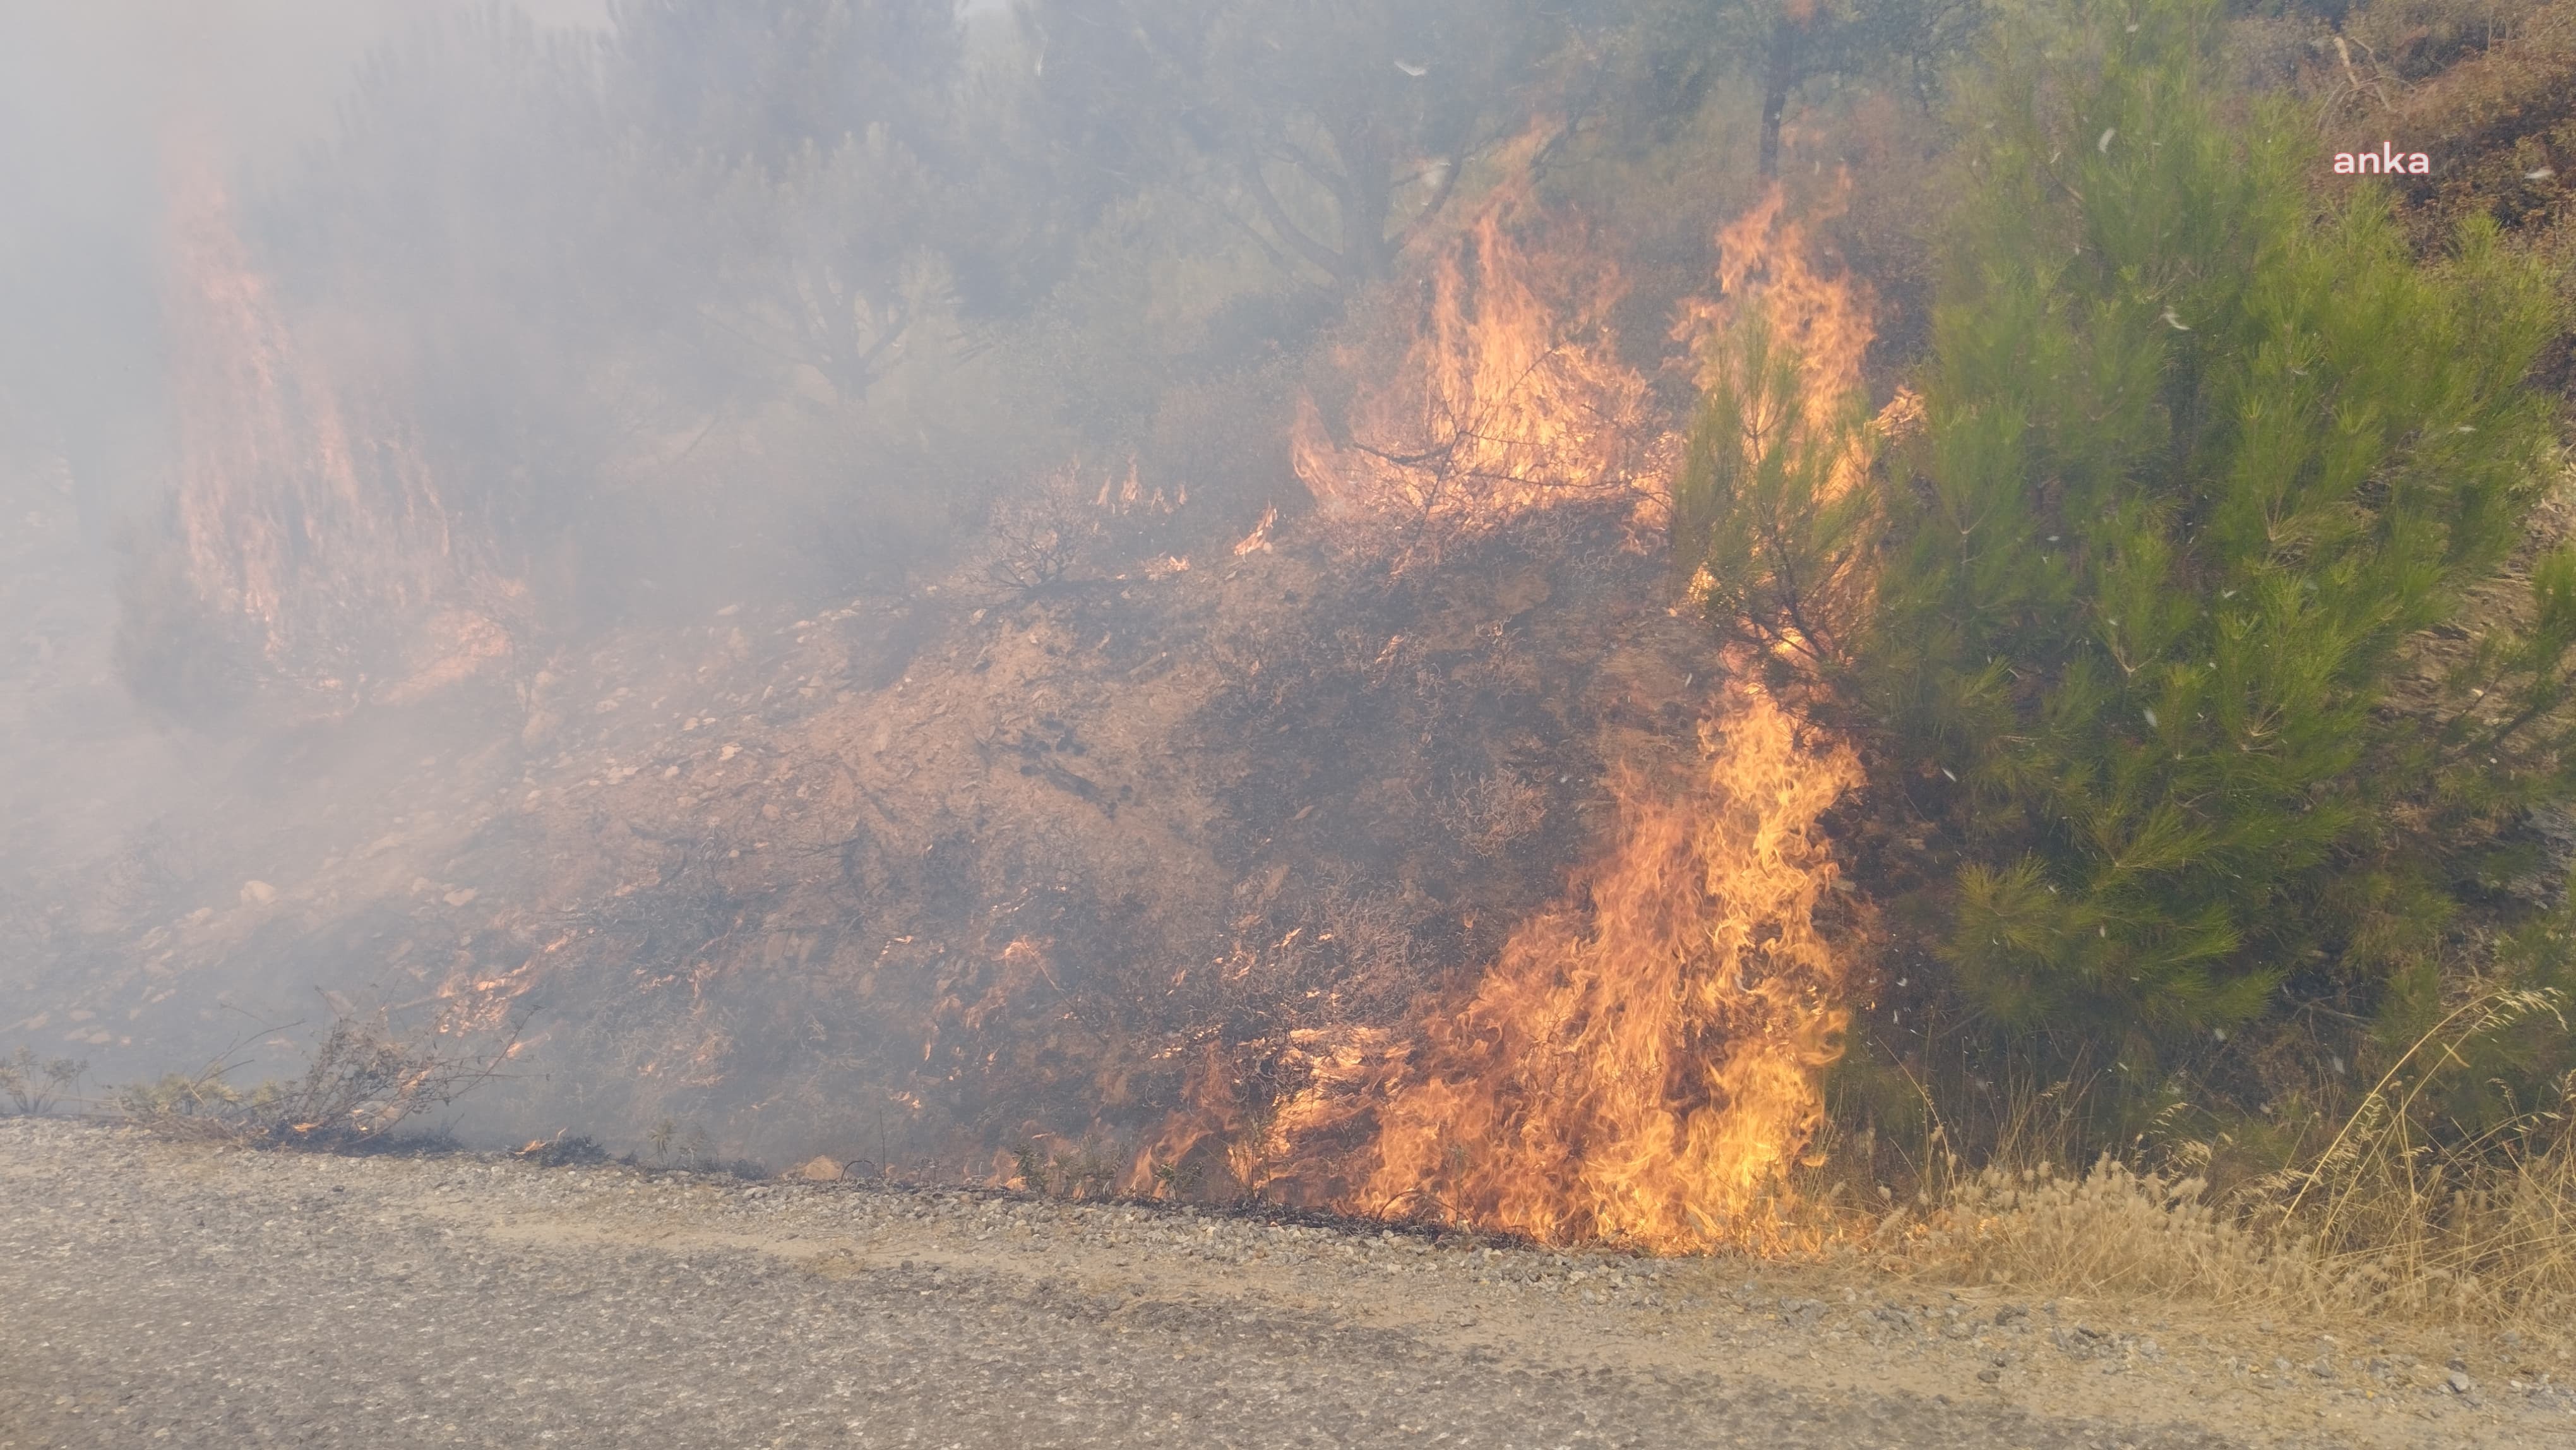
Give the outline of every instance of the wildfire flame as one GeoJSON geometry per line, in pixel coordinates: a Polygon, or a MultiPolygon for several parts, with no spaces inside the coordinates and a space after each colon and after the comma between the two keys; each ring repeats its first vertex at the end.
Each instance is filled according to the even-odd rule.
{"type": "MultiPolygon", "coordinates": [[[[176,402],[181,451],[175,511],[188,580],[205,606],[242,624],[272,669],[310,685],[337,688],[405,642],[395,630],[414,628],[464,593],[470,576],[454,521],[407,429],[388,416],[351,408],[345,381],[313,360],[292,329],[269,281],[253,264],[234,226],[227,196],[203,167],[173,185],[170,310],[176,402]]],[[[488,619],[451,613],[443,625],[472,656],[493,652],[488,619]]]]}
{"type": "MultiPolygon", "coordinates": [[[[1663,1252],[1796,1241],[1784,1174],[1808,1154],[1823,1119],[1821,1072],[1841,1054],[1849,963],[1818,921],[1839,876],[1818,822],[1862,775],[1847,743],[1809,739],[1767,692],[1739,684],[1702,729],[1703,761],[1686,786],[1664,790],[1633,769],[1617,776],[1614,841],[1563,902],[1520,926],[1471,992],[1429,1012],[1408,1034],[1298,1032],[1285,1055],[1308,1084],[1265,1113],[1245,1103],[1239,1077],[1212,1047],[1189,1081],[1189,1106],[1136,1162],[1131,1188],[1213,1140],[1242,1188],[1330,1202],[1349,1212],[1426,1216],[1561,1243],[1601,1239],[1663,1252]]],[[[1371,395],[1346,446],[1326,445],[1311,401],[1299,422],[1299,469],[1329,507],[1436,522],[1497,518],[1631,483],[1641,437],[1661,443],[1643,412],[1642,382],[1591,344],[1618,284],[1608,268],[1526,250],[1504,218],[1526,198],[1507,193],[1434,268],[1428,323],[1405,357],[1410,381],[1371,395]]],[[[1807,241],[1776,191],[1721,234],[1720,300],[1686,306],[1673,337],[1716,360],[1712,339],[1754,315],[1801,358],[1799,417],[1771,421],[1823,433],[1856,390],[1871,331],[1867,297],[1809,264],[1807,241]]],[[[1868,461],[1859,440],[1839,468],[1848,487],[1868,461]]]]}
{"type": "MultiPolygon", "coordinates": [[[[1874,334],[1867,290],[1855,280],[1816,269],[1803,227],[1787,216],[1782,192],[1775,185],[1758,205],[1720,232],[1720,297],[1686,303],[1671,335],[1699,359],[1702,388],[1731,398],[1743,475],[1758,476],[1774,468],[1803,477],[1814,507],[1837,509],[1869,500],[1855,497],[1881,442],[1903,433],[1919,418],[1919,402],[1903,390],[1865,427],[1853,406],[1860,394],[1862,365],[1874,334]]],[[[1803,667],[1831,654],[1865,612],[1872,564],[1865,544],[1824,560],[1801,560],[1795,623],[1777,627],[1771,650],[1784,662],[1803,667]]],[[[1804,520],[1753,517],[1754,552],[1767,555],[1804,520]]],[[[1719,582],[1705,568],[1692,577],[1688,597],[1706,606],[1719,582]]]]}
{"type": "MultiPolygon", "coordinates": [[[[1407,340],[1389,377],[1363,386],[1336,429],[1311,392],[1301,396],[1292,440],[1295,469],[1318,501],[1322,517],[1436,562],[1442,541],[1525,513],[1579,499],[1630,498],[1651,512],[1661,431],[1650,423],[1648,380],[1619,360],[1609,317],[1626,292],[1617,268],[1602,264],[1570,218],[1543,214],[1524,182],[1501,188],[1430,262],[1426,324],[1407,340]]],[[[1346,378],[1370,372],[1369,347],[1347,342],[1334,359],[1346,378]]]]}
{"type": "Polygon", "coordinates": [[[1524,1234],[1548,1244],[1601,1239],[1669,1253],[1778,1237],[1782,1173],[1807,1150],[1823,1117],[1819,1073],[1840,1055],[1847,965],[1816,919],[1838,876],[1817,822],[1861,776],[1847,745],[1802,745],[1794,721],[1765,694],[1744,688],[1704,731],[1705,769],[1685,791],[1660,793],[1633,776],[1620,781],[1616,842],[1567,901],[1522,925],[1464,1004],[1431,1015],[1416,1042],[1368,1066],[1348,1060],[1280,1114],[1278,1151],[1294,1158],[1303,1138],[1327,1139],[1354,1110],[1374,1116],[1375,1140],[1346,1164],[1339,1206],[1358,1212],[1416,1214],[1524,1234]],[[1355,1109],[1345,1094],[1356,1087],[1369,1098],[1355,1109]]]}
{"type": "Polygon", "coordinates": [[[1805,227],[1789,215],[1783,192],[1775,184],[1758,204],[1719,232],[1719,296],[1714,299],[1691,299],[1682,305],[1672,336],[1702,360],[1703,383],[1713,383],[1727,353],[1713,343],[1750,314],[1758,314],[1775,342],[1798,356],[1802,384],[1800,425],[1817,434],[1830,427],[1842,403],[1859,389],[1866,352],[1875,337],[1872,301],[1865,285],[1847,275],[1830,275],[1818,269],[1805,227]]]}

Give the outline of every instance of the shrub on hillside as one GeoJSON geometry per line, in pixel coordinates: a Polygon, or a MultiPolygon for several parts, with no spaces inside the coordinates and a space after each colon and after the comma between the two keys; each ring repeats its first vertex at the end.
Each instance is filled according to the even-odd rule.
{"type": "Polygon", "coordinates": [[[169,1073],[156,1082],[127,1085],[116,1094],[116,1103],[126,1120],[163,1136],[353,1152],[389,1141],[396,1128],[423,1112],[446,1106],[495,1078],[511,1053],[515,1030],[487,1051],[477,1051],[435,1031],[403,1031],[386,1011],[367,1015],[339,1014],[312,1049],[302,1075],[241,1088],[228,1081],[235,1063],[221,1060],[195,1074],[169,1073]]]}
{"type": "Polygon", "coordinates": [[[1702,598],[1725,628],[1811,662],[1819,707],[1873,745],[1883,800],[1926,821],[1955,864],[1923,892],[1918,916],[1970,1009],[2040,1064],[2110,1063],[2142,1091],[2191,1058],[2223,1054],[2229,1031],[2300,1005],[2367,1017],[2395,979],[2434,960],[2467,883],[2499,875],[2502,844],[2531,807],[2570,794],[2569,652],[2576,643],[2576,553],[2517,560],[2528,517],[2557,473],[2553,406],[2524,382],[2556,319],[2547,277],[2472,221],[2438,262],[2418,264],[2378,190],[2320,211],[2302,180],[2315,158],[2283,115],[2246,114],[2220,81],[2218,7],[2198,0],[2074,0],[2064,24],[2034,27],[1996,55],[1964,122],[1961,188],[1947,227],[1920,431],[1888,449],[1850,500],[1829,499],[1830,455],[1871,441],[1849,425],[1743,446],[1747,400],[1785,376],[1762,338],[1738,338],[1737,379],[1713,393],[1679,504],[1702,598]]]}

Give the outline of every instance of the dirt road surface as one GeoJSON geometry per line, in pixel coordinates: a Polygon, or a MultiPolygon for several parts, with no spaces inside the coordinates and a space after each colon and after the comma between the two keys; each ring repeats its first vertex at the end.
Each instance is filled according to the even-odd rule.
{"type": "Polygon", "coordinates": [[[1536,1253],[1369,1231],[979,1194],[736,1179],[464,1156],[352,1159],[174,1145],[121,1129],[0,1120],[0,1450],[118,1446],[856,1446],[1649,1446],[1878,1447],[2567,1446],[2576,1443],[2576,1401],[2560,1351],[2523,1344],[2403,1347],[2396,1336],[2182,1316],[2171,1306],[2122,1306],[1932,1288],[1864,1271],[1536,1253]]]}

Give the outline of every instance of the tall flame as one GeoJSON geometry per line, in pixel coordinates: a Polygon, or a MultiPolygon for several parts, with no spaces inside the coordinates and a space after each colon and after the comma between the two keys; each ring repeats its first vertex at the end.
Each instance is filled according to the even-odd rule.
{"type": "MultiPolygon", "coordinates": [[[[1686,783],[1670,789],[1629,768],[1615,777],[1618,818],[1610,845],[1561,902],[1518,927],[1481,979],[1400,1035],[1370,1029],[1295,1033],[1283,1056],[1308,1085],[1265,1111],[1248,1104],[1214,1053],[1193,1078],[1190,1101],[1130,1178],[1207,1142],[1221,1143],[1238,1184],[1364,1213],[1425,1216],[1563,1243],[1599,1239],[1665,1252],[1797,1241],[1785,1173],[1809,1154],[1823,1120],[1822,1071],[1841,1054],[1850,963],[1819,921],[1839,877],[1819,821],[1862,775],[1847,743],[1809,738],[1768,692],[1739,683],[1701,730],[1702,758],[1686,783]]],[[[1429,323],[1405,360],[1412,380],[1375,394],[1354,436],[1421,440],[1412,454],[1381,442],[1331,450],[1317,440],[1311,407],[1299,437],[1299,466],[1329,504],[1427,519],[1497,517],[1619,482],[1655,436],[1631,376],[1578,342],[1608,293],[1545,288],[1525,279],[1570,277],[1584,269],[1520,249],[1493,209],[1434,270],[1429,323]],[[1475,305],[1467,303],[1466,257],[1481,261],[1475,305]]],[[[1826,437],[1858,386],[1871,332],[1868,301],[1851,282],[1818,272],[1777,191],[1721,233],[1720,300],[1688,305],[1674,335],[1720,367],[1724,332],[1755,316],[1802,359],[1799,392],[1778,424],[1826,437]]],[[[1846,486],[1868,461],[1855,441],[1846,486]]]]}
{"type": "MultiPolygon", "coordinates": [[[[1860,489],[1880,442],[1905,430],[1917,404],[1903,391],[1866,427],[1856,409],[1866,354],[1874,336],[1867,290],[1854,279],[1817,270],[1803,227],[1787,216],[1782,192],[1775,185],[1760,203],[1720,232],[1720,298],[1686,303],[1672,334],[1699,358],[1703,388],[1731,403],[1707,415],[1733,424],[1740,478],[1778,481],[1733,500],[1728,572],[1738,580],[1769,577],[1753,591],[1767,601],[1754,609],[1779,661],[1803,668],[1834,654],[1866,614],[1874,568],[1866,528],[1839,521],[1854,506],[1872,506],[1860,489]],[[1830,520],[1827,531],[1842,534],[1828,550],[1809,550],[1806,526],[1830,520]],[[1771,608],[1774,585],[1795,595],[1787,608],[1771,608]]],[[[1692,578],[1688,595],[1696,605],[1711,606],[1721,581],[1704,566],[1692,578]]],[[[1683,526],[1694,530],[1716,523],[1685,512],[1683,526]]]]}
{"type": "Polygon", "coordinates": [[[1866,353],[1875,336],[1872,301],[1865,286],[1847,275],[1828,275],[1813,264],[1814,251],[1803,225],[1789,215],[1783,191],[1775,184],[1760,202],[1719,232],[1718,298],[1686,300],[1673,331],[1673,340],[1691,346],[1708,369],[1720,365],[1724,353],[1710,342],[1749,312],[1758,311],[1775,340],[1800,358],[1804,423],[1811,431],[1824,429],[1841,403],[1859,389],[1866,353]]]}
{"type": "Polygon", "coordinates": [[[457,590],[463,571],[451,517],[408,431],[380,418],[371,424],[354,419],[344,382],[313,360],[296,336],[268,279],[250,262],[222,188],[202,169],[183,176],[173,188],[171,316],[176,410],[182,451],[177,490],[177,522],[189,579],[206,606],[243,622],[272,667],[312,684],[367,668],[390,642],[388,627],[411,624],[457,590]]]}
{"type": "MultiPolygon", "coordinates": [[[[1337,430],[1310,394],[1301,397],[1293,437],[1294,465],[1328,520],[1363,530],[1395,530],[1399,550],[1437,560],[1441,542],[1524,513],[1576,499],[1631,498],[1651,508],[1657,430],[1648,419],[1648,380],[1619,360],[1608,318],[1626,291],[1617,269],[1588,254],[1570,219],[1543,214],[1525,181],[1502,187],[1431,261],[1426,324],[1409,339],[1389,378],[1368,380],[1337,430]]],[[[1346,344],[1335,360],[1347,375],[1368,370],[1364,348],[1346,344]]]]}
{"type": "MultiPolygon", "coordinates": [[[[1847,961],[1820,929],[1817,912],[1838,878],[1818,820],[1861,776],[1848,746],[1801,744],[1794,721],[1766,695],[1746,687],[1705,731],[1706,768],[1686,790],[1666,795],[1632,776],[1619,781],[1620,821],[1613,846],[1566,901],[1521,926],[1465,1003],[1431,1015],[1414,1045],[1346,1078],[1369,1078],[1376,1138],[1347,1168],[1341,1206],[1361,1212],[1422,1214],[1560,1243],[1601,1239],[1669,1253],[1778,1236],[1781,1174],[1809,1148],[1823,1115],[1820,1072],[1840,1054],[1847,961]]],[[[1285,1150],[1301,1135],[1327,1136],[1347,1110],[1329,1081],[1281,1113],[1285,1150]]]]}

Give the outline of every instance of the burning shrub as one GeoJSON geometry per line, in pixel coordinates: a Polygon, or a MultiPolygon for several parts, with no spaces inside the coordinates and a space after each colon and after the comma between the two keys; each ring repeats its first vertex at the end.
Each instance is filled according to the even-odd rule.
{"type": "MultiPolygon", "coordinates": [[[[1736,640],[1754,647],[1780,684],[1839,658],[1868,620],[1870,530],[1881,521],[1878,501],[1862,481],[1885,430],[1862,427],[1859,369],[1872,336],[1866,294],[1853,279],[1823,276],[1810,264],[1804,230],[1783,216],[1784,196],[1777,190],[1721,235],[1721,302],[1694,308],[1676,336],[1702,345],[1708,396],[1689,443],[1674,498],[1677,562],[1690,571],[1689,597],[1736,640]]],[[[1902,421],[1904,395],[1883,424],[1902,421]]]]}
{"type": "Polygon", "coordinates": [[[1445,547],[1520,514],[1570,502],[1631,499],[1648,510],[1655,496],[1662,431],[1651,422],[1648,381],[1619,360],[1610,322],[1624,285],[1571,219],[1543,214],[1522,183],[1504,187],[1431,263],[1419,321],[1403,306],[1362,308],[1359,316],[1400,320],[1392,333],[1347,336],[1330,360],[1330,413],[1312,391],[1300,401],[1294,440],[1296,471],[1318,500],[1322,516],[1347,539],[1407,563],[1437,563],[1445,547]]]}

